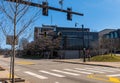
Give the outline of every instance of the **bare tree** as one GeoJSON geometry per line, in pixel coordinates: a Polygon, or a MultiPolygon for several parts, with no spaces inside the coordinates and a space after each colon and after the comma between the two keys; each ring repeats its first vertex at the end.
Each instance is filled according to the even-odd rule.
{"type": "Polygon", "coordinates": [[[95,41],[90,43],[92,49],[92,53],[91,51],[92,55],[97,55],[99,51],[99,46],[98,41],[95,41]]]}
{"type": "MultiPolygon", "coordinates": [[[[25,30],[27,30],[28,27],[30,27],[30,25],[36,21],[39,15],[39,9],[35,8],[34,7],[34,11],[33,13],[33,8],[29,6],[20,4],[19,3],[15,3],[7,1],[1,0],[0,3],[0,14],[1,14],[0,18],[2,18],[1,22],[2,21],[1,27],[2,25],[2,31],[3,31],[5,36],[10,35],[14,35],[13,50],[13,56],[11,58],[12,64],[13,62],[12,69],[12,83],[14,83],[14,64],[15,50],[15,46],[17,42],[16,42],[25,30]]],[[[33,1],[31,0],[26,0],[29,1],[33,1]]],[[[11,79],[11,74],[10,77],[11,79]]]]}
{"type": "MultiPolygon", "coordinates": [[[[39,54],[41,57],[42,55],[40,55],[40,54],[43,54],[44,55],[44,53],[46,51],[46,52],[51,52],[51,56],[52,56],[52,52],[53,52],[53,50],[56,50],[60,48],[60,44],[61,44],[61,37],[54,38],[52,36],[51,37],[50,36],[48,37],[48,36],[47,37],[38,38],[36,41],[33,41],[34,42],[29,43],[23,48],[24,49],[24,53],[29,53],[27,51],[29,51],[29,52],[31,55],[38,55],[39,54]],[[37,54],[37,53],[39,53],[37,54]]],[[[51,57],[48,55],[48,57],[51,57]]]]}
{"type": "MultiPolygon", "coordinates": [[[[21,5],[23,4],[9,2],[1,0],[0,2],[0,6],[1,18],[4,20],[1,20],[2,22],[1,26],[4,26],[1,28],[4,28],[3,31],[5,35],[9,35],[11,34],[13,35],[14,30],[13,30],[15,27],[16,31],[16,38],[19,38],[25,30],[30,30],[26,28],[30,27],[31,24],[35,22],[38,18],[39,14],[39,10],[38,8],[34,8],[34,13],[33,11],[33,7],[30,7],[26,5],[21,5]]],[[[32,0],[27,0],[30,1],[32,0]]]]}

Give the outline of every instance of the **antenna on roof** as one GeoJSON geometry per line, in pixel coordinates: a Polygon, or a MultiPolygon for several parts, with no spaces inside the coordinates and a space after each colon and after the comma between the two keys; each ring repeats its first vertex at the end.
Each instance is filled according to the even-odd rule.
{"type": "Polygon", "coordinates": [[[75,27],[78,27],[76,26],[80,23],[75,22],[75,27]]]}
{"type": "Polygon", "coordinates": [[[63,0],[59,0],[59,4],[61,5],[61,9],[63,9],[63,0]]]}

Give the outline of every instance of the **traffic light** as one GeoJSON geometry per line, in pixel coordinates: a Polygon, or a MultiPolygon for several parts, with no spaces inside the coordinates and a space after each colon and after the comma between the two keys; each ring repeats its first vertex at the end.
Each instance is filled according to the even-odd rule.
{"type": "Polygon", "coordinates": [[[44,37],[48,36],[47,35],[46,31],[45,33],[44,31],[44,37]]]}
{"type": "Polygon", "coordinates": [[[72,9],[71,8],[67,8],[67,12],[68,10],[67,15],[67,20],[72,20],[72,12],[71,14],[72,9]]]}
{"type": "Polygon", "coordinates": [[[42,2],[43,7],[42,11],[42,15],[47,16],[48,16],[48,2],[42,2]]]}
{"type": "Polygon", "coordinates": [[[19,2],[24,1],[22,0],[9,0],[7,1],[19,2]]]}

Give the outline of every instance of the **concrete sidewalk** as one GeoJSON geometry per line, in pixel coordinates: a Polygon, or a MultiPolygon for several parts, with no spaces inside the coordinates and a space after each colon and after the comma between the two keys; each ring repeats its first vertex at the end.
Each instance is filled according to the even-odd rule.
{"type": "MultiPolygon", "coordinates": [[[[9,76],[11,75],[9,74],[8,70],[0,70],[0,83],[11,83],[10,80],[9,76]]],[[[30,83],[28,81],[15,75],[15,83],[30,83]]]]}
{"type": "Polygon", "coordinates": [[[70,63],[74,64],[78,64],[89,65],[98,66],[111,67],[116,68],[120,68],[120,62],[94,62],[90,61],[89,63],[89,61],[83,62],[83,60],[81,59],[57,59],[52,61],[59,62],[70,63]]]}
{"type": "MultiPolygon", "coordinates": [[[[10,75],[9,70],[3,67],[0,65],[0,83],[12,83],[9,81],[9,75],[10,75]],[[6,82],[5,82],[6,81],[6,82]]],[[[17,81],[15,83],[31,83],[27,80],[23,78],[21,78],[15,75],[15,80],[17,81]],[[25,81],[24,80],[25,80],[25,81]],[[21,81],[21,82],[20,81],[21,81]],[[23,82],[22,82],[23,81],[23,82]]],[[[5,58],[3,56],[0,56],[0,60],[3,60],[3,61],[9,61],[11,59],[8,57],[8,58],[5,58]]]]}

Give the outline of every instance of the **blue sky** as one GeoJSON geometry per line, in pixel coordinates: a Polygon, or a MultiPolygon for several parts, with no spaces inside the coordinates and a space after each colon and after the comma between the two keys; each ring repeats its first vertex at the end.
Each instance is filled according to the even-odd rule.
{"type": "MultiPolygon", "coordinates": [[[[78,27],[82,25],[80,24],[84,24],[86,28],[87,27],[91,29],[91,31],[98,31],[102,30],[106,28],[116,29],[120,27],[120,9],[119,11],[120,5],[120,0],[64,0],[63,9],[67,9],[67,7],[72,7],[72,10],[76,12],[79,12],[84,14],[84,16],[79,16],[73,15],[73,20],[71,21],[66,20],[66,14],[64,13],[62,13],[54,11],[49,11],[49,16],[47,17],[41,15],[41,17],[39,21],[40,22],[36,22],[36,26],[41,26],[41,24],[51,24],[51,15],[53,20],[52,24],[55,24],[59,26],[74,27],[75,23],[75,22],[79,23],[78,27]]],[[[60,8],[60,5],[58,3],[59,0],[48,0],[50,6],[56,7],[60,8]]]]}
{"type": "MultiPolygon", "coordinates": [[[[34,35],[33,31],[36,26],[40,27],[43,25],[41,24],[52,25],[50,24],[55,25],[63,27],[75,27],[75,24],[77,21],[78,25],[77,27],[81,27],[81,26],[83,23],[85,27],[90,28],[91,31],[97,31],[97,32],[107,28],[108,29],[116,29],[120,28],[120,0],[63,0],[63,9],[65,9],[65,11],[68,7],[72,7],[72,11],[82,13],[85,15],[83,16],[79,16],[73,15],[72,17],[72,21],[69,21],[65,18],[67,18],[66,13],[54,11],[53,10],[49,10],[49,16],[43,16],[41,11],[40,16],[36,22],[29,27],[32,27],[28,29],[32,30],[32,32],[28,30],[25,33],[29,33],[33,34],[31,40],[33,39],[33,35],[34,35]],[[52,24],[51,21],[51,16],[52,18],[52,24]]],[[[49,4],[49,6],[60,8],[61,8],[60,3],[59,5],[59,0],[47,0],[49,4]]],[[[7,47],[5,41],[3,42],[4,41],[0,41],[2,47],[5,48],[7,47]]],[[[45,0],[37,0],[40,3],[42,3],[42,1],[47,1],[45,0]]],[[[33,11],[29,13],[31,13],[35,12],[33,6],[33,11]]],[[[36,0],[32,0],[35,1],[37,1],[36,0]]],[[[1,38],[2,40],[2,35],[1,38]]],[[[41,10],[41,8],[39,9],[41,10]]],[[[25,35],[24,36],[24,38],[26,34],[25,35]]],[[[3,39],[5,40],[5,38],[3,39]]],[[[28,15],[29,17],[29,14],[28,15]]]]}

